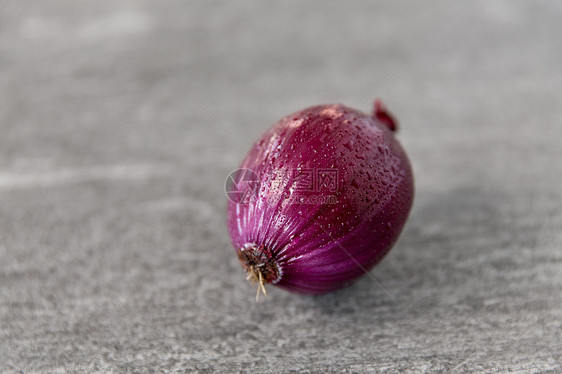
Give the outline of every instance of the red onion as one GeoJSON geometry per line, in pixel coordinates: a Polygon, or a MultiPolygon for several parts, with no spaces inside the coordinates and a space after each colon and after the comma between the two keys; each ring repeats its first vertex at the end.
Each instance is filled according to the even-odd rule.
{"type": "Polygon", "coordinates": [[[228,218],[229,235],[243,266],[248,273],[248,278],[258,282],[260,290],[265,294],[265,284],[269,283],[298,293],[321,294],[347,286],[367,272],[386,255],[398,237],[408,216],[412,204],[414,191],[412,171],[406,154],[395,138],[396,122],[379,101],[375,101],[375,113],[371,116],[339,104],[314,106],[284,117],[260,138],[253,146],[237,172],[232,175],[234,183],[229,189],[228,218]]]}

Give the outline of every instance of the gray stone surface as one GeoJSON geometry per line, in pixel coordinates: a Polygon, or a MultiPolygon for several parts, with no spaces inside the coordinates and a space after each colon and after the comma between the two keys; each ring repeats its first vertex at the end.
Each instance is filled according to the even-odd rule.
{"type": "Polygon", "coordinates": [[[562,372],[562,125],[562,8],[559,1],[393,2],[206,2],[90,1],[24,2],[0,1],[0,372],[155,372],[376,373],[419,372],[544,373],[562,372]],[[224,179],[237,165],[254,139],[281,116],[313,104],[338,102],[368,110],[375,95],[382,97],[401,122],[400,139],[414,163],[417,191],[412,214],[398,244],[380,265],[353,287],[321,297],[304,297],[271,288],[269,298],[254,302],[255,289],[247,284],[226,235],[224,179]]]}

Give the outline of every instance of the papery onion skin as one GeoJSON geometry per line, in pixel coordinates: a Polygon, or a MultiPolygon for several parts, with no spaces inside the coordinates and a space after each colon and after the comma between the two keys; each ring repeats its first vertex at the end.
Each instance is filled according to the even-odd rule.
{"type": "Polygon", "coordinates": [[[406,221],[413,202],[414,189],[412,170],[407,156],[395,137],[396,121],[377,100],[374,114],[370,116],[340,104],[314,106],[282,118],[254,144],[239,168],[255,171],[260,182],[253,199],[243,203],[231,200],[228,204],[228,228],[231,241],[243,265],[253,277],[297,293],[318,294],[330,292],[349,285],[367,272],[386,255],[397,239],[406,221]],[[336,186],[324,177],[329,173],[337,179],[336,186]],[[316,179],[311,187],[308,179],[316,179]],[[303,173],[311,178],[301,179],[303,173]]]}

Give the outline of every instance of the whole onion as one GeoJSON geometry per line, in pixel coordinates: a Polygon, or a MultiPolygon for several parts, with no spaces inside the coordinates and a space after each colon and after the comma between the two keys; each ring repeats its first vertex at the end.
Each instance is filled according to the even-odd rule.
{"type": "Polygon", "coordinates": [[[254,144],[237,172],[232,175],[233,184],[229,186],[228,221],[229,236],[249,279],[259,282],[258,293],[269,283],[294,292],[309,294],[321,294],[348,286],[368,271],[386,255],[399,236],[411,208],[414,190],[412,171],[406,154],[394,136],[396,122],[380,102],[376,100],[374,114],[371,116],[339,104],[314,106],[284,117],[268,131],[254,144]]]}

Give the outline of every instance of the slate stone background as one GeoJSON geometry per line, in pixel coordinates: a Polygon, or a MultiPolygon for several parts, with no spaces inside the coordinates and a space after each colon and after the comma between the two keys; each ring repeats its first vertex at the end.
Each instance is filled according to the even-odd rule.
{"type": "Polygon", "coordinates": [[[25,2],[0,1],[0,372],[95,372],[390,373],[554,373],[562,371],[562,254],[562,7],[559,1],[390,2],[368,1],[338,2],[79,1],[25,2]],[[374,271],[351,288],[320,297],[297,296],[271,287],[269,298],[254,302],[255,289],[247,283],[226,236],[224,181],[257,137],[282,116],[313,104],[340,102],[370,112],[373,97],[382,97],[401,122],[400,140],[410,156],[416,176],[416,199],[409,221],[396,247],[374,271]]]}

